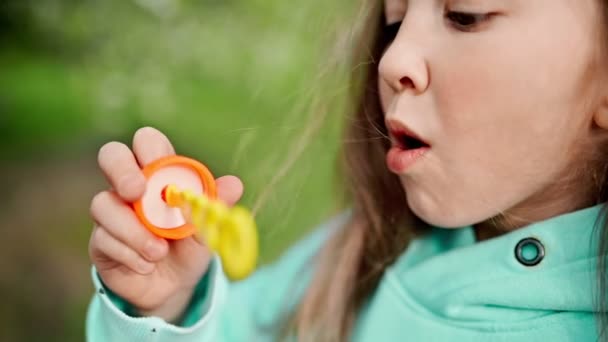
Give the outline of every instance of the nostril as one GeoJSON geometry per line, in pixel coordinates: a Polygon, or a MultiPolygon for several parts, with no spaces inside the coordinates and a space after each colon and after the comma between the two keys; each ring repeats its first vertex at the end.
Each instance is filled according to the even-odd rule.
{"type": "Polygon", "coordinates": [[[401,86],[407,89],[408,88],[414,88],[414,84],[411,78],[404,76],[399,81],[401,86]]]}

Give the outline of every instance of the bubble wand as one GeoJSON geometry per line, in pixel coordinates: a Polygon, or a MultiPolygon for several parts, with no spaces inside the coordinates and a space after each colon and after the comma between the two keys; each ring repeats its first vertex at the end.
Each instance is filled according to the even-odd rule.
{"type": "Polygon", "coordinates": [[[207,167],[196,160],[182,156],[169,156],[157,160],[146,166],[142,171],[147,180],[146,190],[143,196],[132,205],[141,222],[154,234],[163,238],[176,240],[186,238],[196,234],[200,235],[211,250],[220,256],[225,273],[231,280],[239,280],[248,276],[256,267],[258,255],[258,236],[255,222],[251,213],[243,207],[236,205],[230,208],[218,199],[215,179],[207,167]]]}

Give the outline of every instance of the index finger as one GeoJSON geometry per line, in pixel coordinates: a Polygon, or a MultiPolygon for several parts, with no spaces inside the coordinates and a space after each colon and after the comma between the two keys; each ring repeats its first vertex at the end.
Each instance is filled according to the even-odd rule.
{"type": "Polygon", "coordinates": [[[107,180],[122,199],[126,201],[133,201],[142,196],[145,189],[145,178],[139,167],[131,150],[125,145],[119,142],[112,141],[101,147],[98,153],[98,163],[107,180]]]}

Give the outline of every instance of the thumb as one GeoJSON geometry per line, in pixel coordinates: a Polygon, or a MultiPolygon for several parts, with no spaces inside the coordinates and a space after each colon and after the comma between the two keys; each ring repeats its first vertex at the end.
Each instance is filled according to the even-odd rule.
{"type": "Polygon", "coordinates": [[[243,185],[240,179],[235,176],[227,175],[216,179],[218,198],[224,202],[229,206],[233,206],[241,197],[243,193],[243,185]]]}

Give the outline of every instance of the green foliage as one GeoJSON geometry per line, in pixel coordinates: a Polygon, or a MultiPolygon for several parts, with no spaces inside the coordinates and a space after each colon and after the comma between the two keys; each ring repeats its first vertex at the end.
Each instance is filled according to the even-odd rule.
{"type": "Polygon", "coordinates": [[[87,253],[89,227],[88,200],[102,185],[103,178],[95,169],[96,151],[104,142],[117,139],[128,144],[136,128],[149,124],[167,133],[179,153],[197,158],[209,166],[216,176],[233,173],[243,179],[246,191],[241,204],[252,207],[265,195],[256,216],[261,234],[262,264],[271,261],[292,242],[335,211],[334,165],[338,146],[345,87],[342,69],[323,70],[325,54],[332,43],[331,31],[350,16],[350,1],[210,0],[86,0],[5,0],[0,7],[0,162],[8,167],[1,175],[7,185],[9,201],[0,205],[0,211],[12,222],[27,222],[31,229],[14,230],[14,240],[25,242],[3,250],[3,258],[22,258],[24,266],[4,269],[0,288],[14,295],[0,315],[11,327],[0,332],[1,340],[82,340],[85,309],[90,296],[87,253]],[[270,181],[299,146],[295,144],[310,122],[318,99],[328,100],[329,119],[311,139],[302,156],[278,183],[270,181]],[[27,204],[30,198],[50,199],[55,188],[65,189],[60,200],[68,208],[64,213],[44,202],[38,206],[27,204]],[[43,292],[34,284],[47,284],[43,292]],[[41,329],[25,328],[39,323],[41,329]],[[60,266],[48,260],[63,260],[60,266]],[[72,268],[60,274],[55,269],[72,268]],[[23,189],[35,189],[35,196],[23,189]]]}

